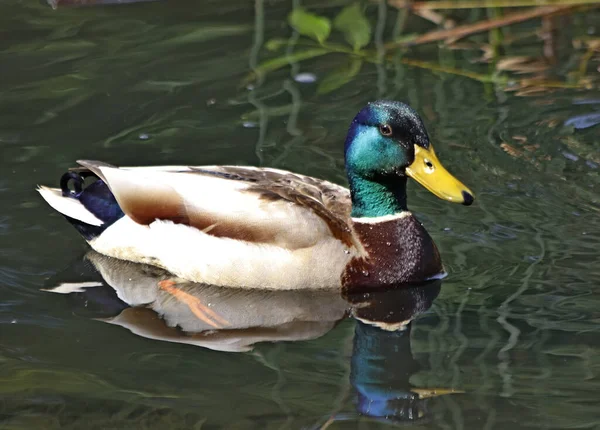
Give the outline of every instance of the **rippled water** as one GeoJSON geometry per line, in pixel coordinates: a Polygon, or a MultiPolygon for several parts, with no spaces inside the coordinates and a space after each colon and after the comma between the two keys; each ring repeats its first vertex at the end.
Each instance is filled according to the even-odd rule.
{"type": "MultiPolygon", "coordinates": [[[[557,89],[526,98],[468,77],[391,60],[384,65],[365,62],[355,76],[344,78],[336,70],[350,67],[345,55],[333,54],[298,62],[253,80],[248,77],[258,64],[282,54],[264,46],[272,38],[290,38],[287,2],[155,2],[103,7],[53,9],[42,3],[9,0],[0,3],[0,201],[0,428],[260,428],[382,428],[411,421],[428,428],[510,429],[521,428],[600,428],[600,306],[599,127],[573,128],[593,124],[600,107],[595,56],[589,65],[592,82],[587,89],[557,89]],[[112,290],[98,287],[88,294],[56,295],[40,290],[61,277],[94,276],[81,260],[87,246],[72,228],[42,202],[34,190],[37,184],[56,184],[60,174],[78,158],[98,159],[117,164],[252,164],[288,169],[345,183],[341,145],[350,119],[368,101],[383,97],[407,101],[422,114],[441,161],[478,195],[475,205],[468,208],[446,204],[411,182],[408,202],[436,241],[449,274],[432,306],[404,332],[386,332],[349,318],[304,328],[305,337],[257,344],[250,352],[221,352],[201,346],[149,338],[94,318],[114,318],[123,308],[112,290]],[[318,87],[327,79],[339,88],[318,87]]],[[[583,53],[568,38],[593,37],[600,15],[594,11],[574,15],[563,24],[557,59],[549,74],[569,83],[583,53]]],[[[473,52],[424,46],[407,51],[405,57],[488,74],[488,65],[473,63],[473,52]]],[[[368,8],[376,42],[395,30],[399,13],[393,8],[377,5],[368,8]]],[[[509,48],[510,55],[541,55],[532,23],[518,27],[534,35],[509,48]]],[[[332,18],[345,3],[305,3],[306,7],[332,18]]],[[[411,18],[407,31],[418,31],[427,24],[411,18]]],[[[299,35],[292,35],[285,48],[291,56],[299,35]]]]}

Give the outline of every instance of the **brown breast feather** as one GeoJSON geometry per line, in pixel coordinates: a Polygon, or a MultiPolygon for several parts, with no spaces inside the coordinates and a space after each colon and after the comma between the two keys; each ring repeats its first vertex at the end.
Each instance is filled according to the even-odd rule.
{"type": "Polygon", "coordinates": [[[427,279],[442,273],[443,268],[437,247],[420,222],[414,216],[410,215],[405,217],[380,223],[353,223],[353,229],[363,245],[368,256],[355,257],[351,260],[342,276],[342,285],[347,290],[406,284],[411,284],[423,282],[427,279]]]}

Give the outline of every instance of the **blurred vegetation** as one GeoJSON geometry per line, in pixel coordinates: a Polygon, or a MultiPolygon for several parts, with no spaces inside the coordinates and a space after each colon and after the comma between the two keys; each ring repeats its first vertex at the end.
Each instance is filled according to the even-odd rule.
{"type": "Polygon", "coordinates": [[[356,2],[346,6],[332,18],[296,5],[288,16],[288,24],[301,37],[273,38],[266,43],[267,48],[276,53],[286,48],[285,53],[260,63],[248,79],[261,79],[265,74],[308,59],[329,55],[341,55],[347,57],[343,70],[334,69],[322,81],[318,91],[322,93],[331,92],[348,83],[358,73],[365,62],[393,66],[395,58],[407,66],[427,69],[441,73],[459,75],[487,84],[499,85],[504,91],[513,91],[522,96],[563,88],[591,89],[598,86],[598,64],[600,57],[600,38],[587,36],[587,30],[572,23],[569,14],[597,7],[598,1],[524,1],[410,2],[399,0],[389,0],[389,4],[398,8],[398,14],[389,31],[388,19],[378,20],[375,25],[382,30],[377,38],[373,38],[373,26],[369,17],[376,4],[356,2]],[[463,50],[470,58],[473,68],[456,68],[452,61],[445,61],[440,52],[440,62],[421,61],[413,51],[414,47],[437,42],[439,50],[463,50]],[[566,79],[556,79],[552,67],[559,62],[560,46],[566,45],[575,52],[576,57],[570,64],[566,79]],[[515,43],[535,40],[539,47],[539,56],[518,55],[512,48],[515,43]],[[432,24],[421,32],[406,32],[407,21],[420,18],[432,24]],[[481,64],[489,65],[486,72],[481,71],[481,64]]]}

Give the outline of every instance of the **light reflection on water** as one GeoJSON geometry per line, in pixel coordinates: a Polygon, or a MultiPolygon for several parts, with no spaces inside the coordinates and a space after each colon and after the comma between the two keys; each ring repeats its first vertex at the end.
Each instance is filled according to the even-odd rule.
{"type": "MultiPolygon", "coordinates": [[[[465,391],[427,399],[426,407],[396,398],[394,414],[414,417],[425,411],[428,425],[443,428],[557,428],[597,426],[599,296],[597,291],[599,222],[597,126],[573,130],[568,124],[598,112],[592,101],[600,98],[597,90],[561,90],[526,99],[467,78],[415,68],[394,60],[386,67],[365,63],[349,82],[328,94],[318,94],[318,85],[348,59],[336,55],[299,62],[247,84],[248,73],[274,54],[264,47],[270,38],[290,36],[284,24],[289,4],[208,3],[201,8],[188,1],[176,6],[160,2],[102,8],[51,9],[41,3],[25,4],[11,1],[0,4],[0,63],[0,102],[0,200],[5,203],[0,218],[0,351],[2,390],[0,421],[9,428],[132,428],[189,428],[205,426],[252,428],[311,428],[335,419],[330,428],[369,428],[384,425],[356,414],[386,411],[385,395],[401,398],[398,390],[364,391],[370,376],[401,388],[415,388],[465,391]],[[432,307],[417,318],[409,332],[385,333],[350,319],[305,331],[301,342],[258,343],[250,352],[234,354],[147,339],[91,318],[113,318],[120,302],[110,295],[88,299],[53,295],[42,291],[47,279],[71,264],[87,248],[71,227],[39,201],[34,185],[51,183],[78,158],[97,158],[117,164],[260,164],[299,171],[339,182],[344,181],[341,147],[349,120],[365,102],[383,96],[407,101],[422,113],[442,162],[477,193],[477,204],[469,209],[445,204],[411,183],[408,202],[437,242],[450,275],[432,307]],[[358,369],[357,351],[363,341],[387,358],[383,375],[371,376],[374,365],[358,369]],[[293,79],[301,73],[314,73],[316,83],[293,79]]],[[[422,46],[410,55],[472,68],[468,53],[422,46]]],[[[385,18],[388,32],[398,32],[395,9],[378,5],[371,9],[376,34],[385,18]]],[[[596,11],[573,17],[576,28],[588,28],[598,17],[596,11]]],[[[555,72],[579,57],[567,43],[555,72]]],[[[536,56],[538,45],[524,43],[510,49],[536,56]]],[[[339,4],[318,9],[332,17],[339,4]]],[[[288,48],[292,53],[299,36],[292,35],[288,48]]]]}

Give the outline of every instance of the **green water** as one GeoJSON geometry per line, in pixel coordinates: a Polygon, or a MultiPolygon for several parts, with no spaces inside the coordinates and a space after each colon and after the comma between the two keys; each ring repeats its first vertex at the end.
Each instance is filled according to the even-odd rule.
{"type": "MultiPolygon", "coordinates": [[[[6,0],[0,4],[0,338],[0,428],[13,429],[216,429],[319,428],[334,417],[328,428],[385,428],[413,422],[419,427],[447,429],[600,428],[600,267],[599,126],[580,129],[562,125],[570,118],[600,112],[596,53],[587,66],[591,87],[558,89],[527,98],[462,75],[409,66],[397,55],[382,64],[357,63],[345,54],[329,54],[297,62],[291,60],[303,41],[285,22],[291,7],[287,2],[191,1],[142,3],[105,7],[51,9],[45,3],[6,0]],[[66,273],[78,277],[86,273],[80,266],[87,247],[71,226],[44,204],[34,190],[37,184],[56,184],[62,172],[80,158],[103,160],[117,165],[148,164],[241,164],[273,166],[344,183],[342,147],[349,121],[365,103],[378,97],[406,101],[421,113],[442,163],[476,193],[476,203],[469,208],[442,202],[412,182],[408,202],[437,243],[449,274],[432,306],[414,321],[409,332],[384,332],[351,318],[331,317],[329,323],[295,341],[260,342],[249,352],[222,352],[191,344],[154,340],[94,319],[113,317],[114,296],[57,295],[39,290],[66,273]],[[417,388],[461,391],[411,403],[386,411],[375,408],[377,398],[401,397],[417,388]],[[292,64],[250,81],[248,77],[259,64],[287,53],[292,64]],[[272,38],[285,38],[286,45],[273,52],[265,45],[272,38]],[[317,82],[298,82],[300,73],[314,74],[317,82]]],[[[600,13],[593,11],[573,15],[561,23],[556,61],[547,74],[555,80],[571,83],[585,49],[575,48],[571,40],[596,34],[600,13]]],[[[427,45],[408,50],[404,57],[493,77],[489,65],[472,62],[482,53],[427,45]]],[[[399,29],[400,16],[394,8],[374,4],[367,9],[375,51],[399,29]]],[[[506,54],[540,56],[543,49],[534,32],[540,23],[524,23],[517,30],[531,35],[510,46],[506,54]]],[[[332,19],[346,3],[304,4],[306,8],[332,19]]],[[[421,31],[431,25],[411,16],[404,32],[421,31]]],[[[483,13],[462,12],[467,19],[483,18],[483,13]]]]}

